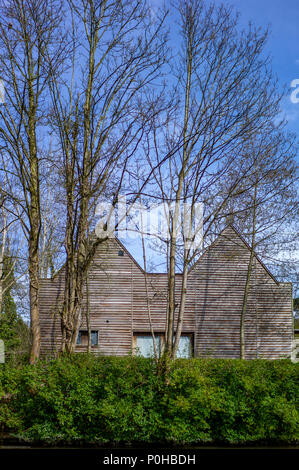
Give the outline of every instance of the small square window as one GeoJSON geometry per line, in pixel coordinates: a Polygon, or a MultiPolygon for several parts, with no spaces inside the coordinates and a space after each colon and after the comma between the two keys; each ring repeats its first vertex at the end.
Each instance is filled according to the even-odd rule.
{"type": "MultiPolygon", "coordinates": [[[[78,333],[77,341],[76,344],[82,346],[87,346],[88,344],[88,331],[86,330],[80,330],[78,333]]],[[[91,346],[97,346],[98,344],[98,331],[96,330],[92,330],[91,333],[91,346]]]]}

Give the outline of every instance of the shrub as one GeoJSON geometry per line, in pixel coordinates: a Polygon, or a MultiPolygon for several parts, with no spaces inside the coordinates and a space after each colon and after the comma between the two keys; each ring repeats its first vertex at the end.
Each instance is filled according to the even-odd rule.
{"type": "Polygon", "coordinates": [[[166,378],[158,374],[153,361],[139,357],[97,357],[86,354],[78,354],[71,356],[62,356],[55,360],[41,361],[34,366],[26,365],[15,367],[5,364],[0,368],[0,430],[33,441],[55,442],[62,441],[73,442],[77,441],[98,443],[113,442],[166,442],[175,444],[213,442],[241,443],[259,441],[280,441],[289,442],[298,440],[298,366],[287,360],[275,361],[256,360],[252,361],[202,359],[182,360],[174,361],[166,378]]]}

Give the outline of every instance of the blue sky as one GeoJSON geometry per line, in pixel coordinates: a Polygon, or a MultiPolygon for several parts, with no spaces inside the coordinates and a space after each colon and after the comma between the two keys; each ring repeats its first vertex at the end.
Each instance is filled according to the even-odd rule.
{"type": "MultiPolygon", "coordinates": [[[[286,86],[289,90],[287,95],[282,104],[284,115],[288,122],[287,129],[297,134],[299,139],[299,103],[292,103],[291,98],[291,94],[294,89],[290,87],[292,81],[298,79],[299,82],[299,0],[229,0],[225,1],[221,0],[215,0],[215,4],[220,4],[233,5],[240,14],[240,27],[246,27],[250,21],[256,26],[264,28],[269,27],[270,32],[268,41],[265,52],[272,57],[273,72],[278,78],[281,87],[286,86]]],[[[141,249],[136,240],[132,241],[127,241],[126,245],[131,252],[138,260],[142,265],[141,254],[141,249]]],[[[157,6],[162,4],[164,0],[152,0],[153,7],[157,6]]],[[[165,0],[167,6],[171,0],[165,0]]]]}
{"type": "MultiPolygon", "coordinates": [[[[297,79],[298,83],[297,87],[298,92],[297,96],[299,102],[299,0],[214,0],[216,4],[232,5],[240,14],[240,27],[246,27],[250,21],[255,25],[264,28],[269,27],[270,32],[267,45],[265,51],[272,59],[273,72],[278,78],[281,88],[285,85],[288,89],[288,94],[282,104],[284,115],[288,122],[287,129],[299,135],[299,103],[291,103],[291,93],[295,91],[291,86],[291,82],[297,79]]],[[[154,8],[165,3],[167,7],[171,4],[171,0],[149,0],[154,8]]]]}
{"type": "MultiPolygon", "coordinates": [[[[250,20],[257,26],[265,27],[270,26],[270,34],[267,46],[267,51],[272,57],[273,71],[278,76],[281,86],[285,85],[289,87],[292,81],[299,78],[299,0],[229,0],[224,3],[234,5],[241,15],[240,21],[242,25],[246,25],[250,20]]],[[[283,109],[286,114],[288,122],[288,129],[299,134],[299,103],[293,104],[290,99],[290,94],[294,90],[290,88],[289,96],[283,101],[283,109]]],[[[216,3],[223,3],[220,0],[216,0],[216,3]]]]}

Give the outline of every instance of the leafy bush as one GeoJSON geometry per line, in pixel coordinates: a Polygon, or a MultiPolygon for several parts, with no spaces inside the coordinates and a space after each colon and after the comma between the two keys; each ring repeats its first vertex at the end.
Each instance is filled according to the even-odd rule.
{"type": "Polygon", "coordinates": [[[41,361],[33,366],[27,365],[13,368],[6,364],[0,366],[0,430],[33,441],[55,442],[62,441],[73,442],[77,441],[102,443],[109,442],[166,442],[179,444],[190,443],[217,442],[239,443],[259,441],[281,441],[288,442],[298,440],[298,366],[287,360],[275,361],[256,360],[250,361],[204,359],[178,360],[173,363],[167,378],[158,374],[153,361],[139,357],[95,357],[91,355],[79,354],[48,361],[41,361]]]}

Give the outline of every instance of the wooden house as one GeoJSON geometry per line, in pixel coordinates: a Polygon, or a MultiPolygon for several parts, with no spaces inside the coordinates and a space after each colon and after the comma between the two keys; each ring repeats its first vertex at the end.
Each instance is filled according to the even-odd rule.
{"type": "MultiPolygon", "coordinates": [[[[192,355],[196,357],[238,358],[240,354],[240,321],[245,282],[250,253],[250,248],[234,228],[229,226],[218,237],[204,253],[188,273],[187,297],[179,355],[185,357],[192,355]]],[[[145,289],[145,272],[118,239],[110,239],[99,246],[88,273],[88,283],[89,301],[84,299],[83,305],[89,305],[89,312],[91,336],[91,351],[103,355],[125,355],[137,352],[147,355],[152,342],[145,289]]],[[[246,359],[260,358],[271,359],[290,357],[292,349],[293,333],[292,292],[291,283],[279,283],[271,274],[260,260],[255,256],[253,266],[245,325],[246,359]]],[[[60,349],[61,341],[60,319],[57,310],[63,299],[64,268],[53,279],[40,279],[41,354],[52,354],[60,349]]],[[[158,348],[162,344],[165,330],[167,290],[167,274],[156,274],[148,274],[149,294],[152,322],[158,348]]],[[[82,321],[77,342],[76,351],[87,351],[87,338],[86,313],[82,307],[82,321]]],[[[176,274],[176,294],[179,300],[181,274],[176,274]]]]}

